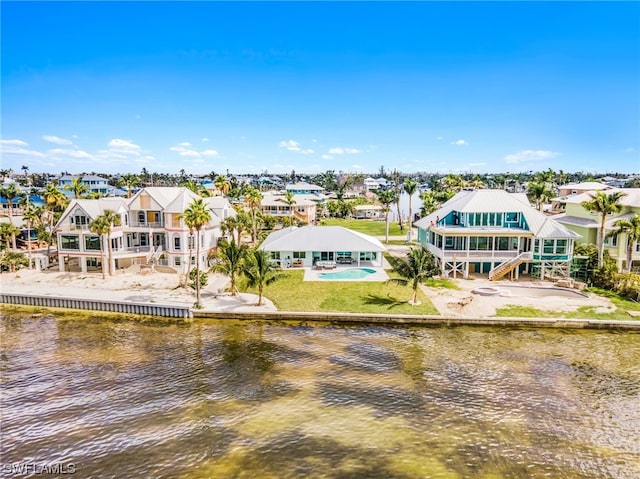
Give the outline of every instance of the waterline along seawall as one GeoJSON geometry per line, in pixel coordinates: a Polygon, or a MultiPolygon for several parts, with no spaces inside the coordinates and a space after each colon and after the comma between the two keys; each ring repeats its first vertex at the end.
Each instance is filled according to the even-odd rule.
{"type": "Polygon", "coordinates": [[[144,303],[63,297],[0,293],[0,304],[38,308],[57,308],[77,310],[98,311],[124,315],[142,315],[169,318],[180,318],[186,321],[197,319],[234,319],[254,321],[288,321],[334,323],[351,323],[389,325],[434,326],[483,326],[582,329],[617,330],[640,331],[640,321],[551,318],[485,317],[461,317],[426,315],[384,314],[330,312],[303,312],[281,311],[240,312],[200,310],[184,305],[164,305],[152,303],[144,303]]]}

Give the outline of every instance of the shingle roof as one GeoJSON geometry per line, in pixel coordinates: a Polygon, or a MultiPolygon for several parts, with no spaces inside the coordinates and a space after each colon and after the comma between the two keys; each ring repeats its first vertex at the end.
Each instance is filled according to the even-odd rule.
{"type": "Polygon", "coordinates": [[[464,190],[458,193],[434,212],[413,224],[426,230],[432,222],[445,217],[453,211],[468,213],[495,213],[518,212],[524,215],[530,230],[536,237],[551,238],[575,238],[580,236],[532,207],[524,193],[509,193],[503,190],[489,189],[480,189],[476,190],[464,190]]]}
{"type": "Polygon", "coordinates": [[[300,227],[290,227],[271,233],[259,248],[265,251],[370,251],[383,252],[387,250],[378,239],[340,226],[309,226],[300,227]]]}

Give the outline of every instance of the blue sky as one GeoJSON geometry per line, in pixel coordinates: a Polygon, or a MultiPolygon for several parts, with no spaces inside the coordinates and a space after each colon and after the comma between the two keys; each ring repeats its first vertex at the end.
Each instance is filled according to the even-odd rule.
{"type": "Polygon", "coordinates": [[[388,170],[442,172],[518,172],[550,168],[567,171],[640,172],[640,3],[636,2],[469,2],[377,3],[57,2],[2,2],[1,7],[1,72],[2,168],[29,166],[31,172],[90,171],[118,173],[147,171],[204,173],[315,172],[325,171],[376,172],[382,165],[388,170]]]}

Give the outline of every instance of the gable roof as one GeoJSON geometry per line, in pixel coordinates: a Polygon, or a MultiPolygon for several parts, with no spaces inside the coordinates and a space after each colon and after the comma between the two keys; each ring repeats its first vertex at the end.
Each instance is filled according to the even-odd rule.
{"type": "MultiPolygon", "coordinates": [[[[617,192],[621,192],[625,194],[620,200],[619,202],[624,206],[640,208],[640,188],[611,188],[602,192],[608,195],[617,192]]],[[[562,199],[567,203],[579,204],[585,201],[590,201],[595,191],[591,191],[570,196],[562,199]]]]}
{"type": "Polygon", "coordinates": [[[104,197],[106,198],[92,199],[73,199],[67,207],[64,213],[56,224],[56,227],[61,224],[77,208],[79,208],[92,220],[103,214],[105,210],[109,209],[119,213],[127,212],[127,200],[120,197],[104,197]]]}
{"type": "Polygon", "coordinates": [[[380,241],[373,237],[339,226],[309,226],[300,227],[290,227],[271,233],[260,246],[260,250],[269,251],[368,251],[383,252],[387,250],[380,241]]]}
{"type": "Polygon", "coordinates": [[[577,238],[579,235],[532,207],[524,193],[509,193],[503,190],[493,189],[480,189],[476,190],[463,190],[458,193],[434,212],[414,223],[418,227],[426,229],[439,218],[444,218],[453,211],[468,213],[497,213],[518,212],[523,214],[531,232],[537,237],[548,238],[577,238]]]}

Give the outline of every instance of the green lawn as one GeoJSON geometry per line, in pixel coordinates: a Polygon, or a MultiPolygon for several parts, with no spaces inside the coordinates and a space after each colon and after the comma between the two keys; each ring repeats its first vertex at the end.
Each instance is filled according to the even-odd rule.
{"type": "MultiPolygon", "coordinates": [[[[320,225],[333,226],[341,226],[366,234],[373,236],[385,236],[385,222],[365,219],[360,220],[352,219],[330,218],[325,218],[320,221],[320,225]]],[[[405,230],[401,232],[397,222],[389,222],[389,236],[407,235],[407,231],[405,226],[405,230]]]]}
{"type": "MultiPolygon", "coordinates": [[[[575,311],[562,313],[562,317],[572,319],[589,319],[612,320],[638,320],[640,318],[629,315],[626,311],[640,311],[640,305],[631,301],[624,299],[612,292],[595,288],[589,290],[601,296],[608,297],[617,308],[615,312],[611,313],[596,313],[594,307],[590,306],[584,306],[579,308],[575,311]]],[[[497,309],[495,317],[531,317],[554,318],[559,316],[558,312],[554,311],[542,310],[532,307],[527,306],[507,305],[506,307],[497,309]]]]}
{"type": "MultiPolygon", "coordinates": [[[[341,312],[366,313],[417,314],[438,315],[439,313],[428,298],[419,289],[417,298],[422,304],[415,306],[408,304],[412,296],[412,291],[410,287],[388,283],[355,281],[351,282],[335,282],[325,281],[307,282],[303,281],[303,270],[293,270],[283,272],[283,277],[265,288],[264,296],[272,300],[279,310],[294,311],[341,312]]],[[[255,294],[254,289],[246,290],[255,294]]]]}

